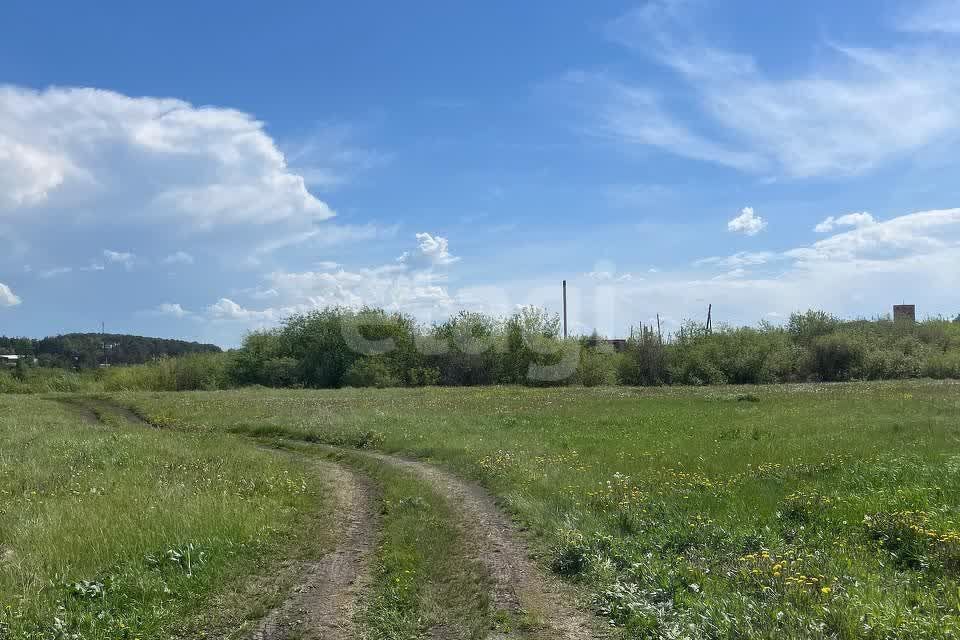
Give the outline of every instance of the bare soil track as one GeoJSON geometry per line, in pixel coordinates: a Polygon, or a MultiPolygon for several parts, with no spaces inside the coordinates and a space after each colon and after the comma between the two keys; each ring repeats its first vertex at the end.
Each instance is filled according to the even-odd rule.
{"type": "MultiPolygon", "coordinates": [[[[369,570],[379,530],[376,492],[370,480],[333,463],[312,458],[312,462],[322,467],[334,495],[335,509],[331,529],[337,533],[337,543],[332,551],[319,559],[303,563],[298,572],[299,581],[282,602],[257,623],[252,631],[244,636],[249,640],[347,640],[355,636],[352,626],[358,597],[369,578],[369,570]]],[[[135,426],[152,427],[147,421],[128,408],[105,400],[84,398],[64,400],[87,423],[104,424],[104,415],[116,416],[135,426]]]]}
{"type": "MultiPolygon", "coordinates": [[[[585,640],[607,637],[597,624],[597,619],[578,610],[572,603],[574,599],[570,590],[556,580],[543,574],[532,559],[515,526],[497,506],[493,498],[481,487],[425,462],[365,451],[361,454],[414,474],[447,499],[459,515],[469,549],[490,574],[493,584],[492,600],[496,609],[517,614],[530,614],[543,626],[528,635],[544,640],[585,640]]],[[[494,638],[514,637],[510,634],[490,636],[494,638]]]]}
{"type": "MultiPolygon", "coordinates": [[[[557,580],[544,574],[532,559],[515,526],[482,487],[428,463],[369,451],[346,450],[330,446],[316,445],[329,452],[358,454],[413,474],[446,499],[458,514],[467,550],[489,573],[492,583],[492,602],[497,611],[528,617],[538,622],[538,627],[520,636],[513,632],[494,632],[488,640],[525,637],[541,640],[588,640],[610,637],[598,624],[598,619],[577,609],[571,590],[557,580]]],[[[282,640],[297,638],[316,640],[346,640],[356,637],[352,625],[358,597],[369,579],[370,566],[377,540],[378,520],[374,488],[370,480],[334,463],[316,462],[330,467],[338,506],[332,527],[340,534],[336,548],[326,556],[305,565],[300,583],[281,604],[262,619],[248,638],[252,640],[282,640]]],[[[70,400],[85,419],[111,412],[136,425],[150,426],[148,422],[128,408],[105,400],[70,400]]],[[[435,640],[457,640],[445,637],[443,630],[434,630],[435,640]]]]}
{"type": "Polygon", "coordinates": [[[375,546],[377,529],[374,490],[368,480],[332,463],[317,462],[328,467],[337,505],[335,518],[330,527],[340,535],[336,548],[324,557],[305,566],[300,583],[279,606],[266,615],[248,637],[252,640],[285,640],[289,638],[300,638],[314,640],[346,640],[353,637],[352,623],[358,596],[369,578],[369,568],[375,546]]]}

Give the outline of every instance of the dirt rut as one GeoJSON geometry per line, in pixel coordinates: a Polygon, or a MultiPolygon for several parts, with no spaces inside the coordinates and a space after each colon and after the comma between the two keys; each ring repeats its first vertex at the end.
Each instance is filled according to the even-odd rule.
{"type": "MultiPolygon", "coordinates": [[[[353,620],[359,595],[369,582],[370,568],[379,530],[376,492],[370,480],[331,462],[312,459],[312,463],[322,467],[332,489],[336,506],[331,527],[338,537],[335,549],[318,560],[306,562],[298,573],[299,581],[282,602],[256,623],[253,631],[243,636],[249,640],[347,640],[354,637],[353,620]]],[[[103,399],[84,398],[63,401],[87,422],[104,424],[104,415],[114,415],[135,426],[154,427],[129,408],[103,399]]]]}
{"type": "MultiPolygon", "coordinates": [[[[514,525],[497,506],[493,498],[479,485],[461,479],[454,475],[428,463],[371,452],[360,452],[364,455],[384,463],[413,473],[446,498],[458,513],[467,538],[466,542],[470,551],[485,567],[493,581],[492,603],[499,610],[516,613],[527,612],[539,621],[544,627],[531,635],[542,640],[585,640],[608,637],[595,625],[596,619],[581,612],[572,603],[572,594],[559,582],[543,574],[532,560],[514,525]]],[[[511,635],[490,635],[490,640],[517,636],[511,635]]]]}
{"type": "Polygon", "coordinates": [[[280,605],[267,614],[247,637],[251,640],[285,640],[289,638],[316,640],[345,640],[354,637],[352,623],[359,595],[369,581],[369,570],[376,543],[376,502],[370,481],[332,463],[316,462],[327,467],[331,483],[336,493],[337,509],[331,526],[340,536],[335,549],[324,557],[306,565],[300,582],[280,605]]]}

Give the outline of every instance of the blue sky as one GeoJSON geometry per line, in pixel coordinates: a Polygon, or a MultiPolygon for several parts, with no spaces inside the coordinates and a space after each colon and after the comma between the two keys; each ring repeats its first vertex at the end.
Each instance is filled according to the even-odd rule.
{"type": "Polygon", "coordinates": [[[717,322],[781,321],[793,310],[817,307],[846,316],[887,314],[892,303],[915,302],[921,315],[960,313],[960,155],[960,1],[769,3],[662,0],[651,2],[397,3],[98,3],[96,12],[70,3],[6,3],[0,13],[0,227],[0,333],[37,336],[96,328],[235,344],[249,329],[274,325],[290,314],[328,305],[376,305],[409,312],[428,323],[463,308],[503,314],[527,303],[558,309],[560,279],[570,281],[571,327],[617,335],[659,313],[669,329],[713,305],[717,322]]]}

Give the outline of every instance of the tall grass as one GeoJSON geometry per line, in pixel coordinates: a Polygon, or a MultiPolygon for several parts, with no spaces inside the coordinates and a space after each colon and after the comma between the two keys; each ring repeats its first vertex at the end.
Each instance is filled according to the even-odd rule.
{"type": "Polygon", "coordinates": [[[213,390],[224,388],[230,384],[227,374],[228,355],[223,353],[199,353],[172,358],[162,358],[147,364],[123,367],[118,367],[101,370],[101,386],[104,391],[132,391],[141,390],[164,391],[213,390]]]}
{"type": "MultiPolygon", "coordinates": [[[[165,640],[239,578],[274,560],[309,515],[324,506],[319,481],[311,469],[292,460],[255,449],[232,438],[213,434],[177,435],[118,424],[108,427],[86,424],[65,405],[39,397],[0,396],[0,576],[0,637],[20,640],[136,638],[165,640]]],[[[237,597],[231,604],[242,620],[247,602],[237,597]]]]}

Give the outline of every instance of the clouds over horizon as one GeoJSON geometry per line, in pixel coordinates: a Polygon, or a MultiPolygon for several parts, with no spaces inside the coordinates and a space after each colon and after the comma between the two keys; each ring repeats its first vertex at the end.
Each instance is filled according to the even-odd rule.
{"type": "MultiPolygon", "coordinates": [[[[674,330],[682,318],[697,318],[709,302],[730,322],[753,324],[763,318],[782,318],[799,309],[823,308],[837,312],[866,307],[883,314],[893,302],[890,291],[910,290],[922,311],[955,289],[955,266],[960,263],[960,208],[912,213],[857,226],[841,223],[838,231],[811,243],[782,250],[747,251],[695,260],[689,269],[650,270],[642,279],[619,273],[611,262],[600,262],[596,268],[570,280],[571,326],[623,335],[628,324],[647,321],[660,312],[664,325],[674,330]]],[[[558,310],[557,281],[534,276],[527,279],[492,280],[483,286],[452,286],[445,273],[398,264],[350,270],[331,264],[308,272],[276,271],[265,275],[257,287],[242,294],[251,301],[270,300],[269,306],[246,306],[226,296],[202,310],[205,318],[251,328],[272,327],[289,315],[334,306],[357,308],[367,305],[408,313],[423,322],[441,321],[462,308],[504,315],[521,306],[532,304],[558,310]]],[[[174,304],[168,310],[171,316],[183,318],[192,314],[174,304]]]]}
{"type": "MultiPolygon", "coordinates": [[[[843,7],[730,7],[710,2],[653,0],[619,17],[590,3],[559,7],[566,18],[532,35],[519,30],[504,60],[454,50],[441,63],[463,71],[459,78],[490,71],[491,85],[463,82],[463,105],[454,110],[417,107],[425,87],[412,83],[394,92],[396,74],[380,74],[380,65],[401,62],[370,55],[359,84],[331,94],[283,81],[272,88],[213,76],[205,85],[170,84],[145,67],[141,85],[106,67],[83,79],[123,90],[0,85],[0,309],[8,331],[40,333],[114,323],[142,333],[183,332],[232,345],[246,329],[274,325],[290,314],[331,306],[377,305],[433,322],[464,308],[503,315],[529,303],[558,308],[560,280],[569,279],[575,325],[624,334],[631,319],[699,317],[712,302],[722,318],[747,323],[810,306],[853,315],[886,311],[891,298],[913,297],[922,311],[954,312],[958,233],[955,147],[960,133],[960,62],[956,3],[931,0],[903,7],[902,13],[864,16],[843,7]],[[533,42],[548,48],[574,41],[573,53],[530,61],[519,54],[533,42]],[[182,96],[136,97],[130,87],[177,87],[182,96]],[[536,94],[553,90],[563,94],[539,102],[536,94]]],[[[62,52],[38,45],[30,54],[50,65],[23,83],[78,79],[53,64],[62,52]]]]}
{"type": "Polygon", "coordinates": [[[290,315],[331,307],[360,308],[366,306],[376,306],[392,311],[402,311],[420,318],[439,319],[455,310],[456,300],[448,293],[446,274],[442,269],[459,262],[460,258],[450,254],[448,239],[440,235],[423,232],[415,234],[417,249],[404,252],[395,263],[349,270],[334,262],[320,261],[309,271],[276,270],[261,276],[259,284],[237,293],[251,301],[249,306],[236,301],[233,295],[221,297],[198,313],[185,309],[178,303],[164,303],[154,311],[178,319],[189,318],[236,324],[246,328],[262,328],[276,325],[290,315]],[[255,308],[253,303],[269,301],[271,306],[255,308]]]}

